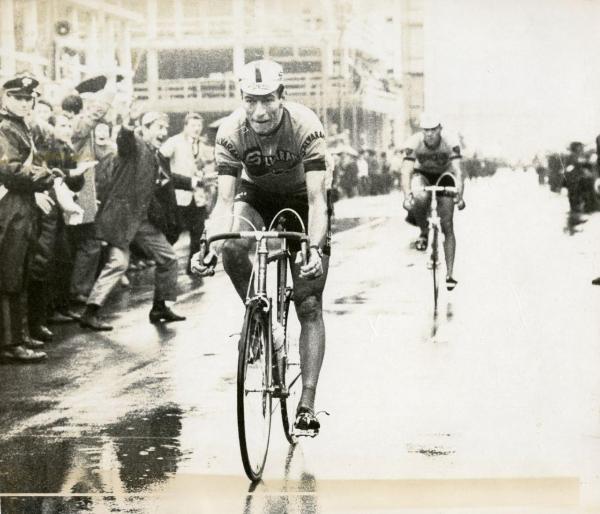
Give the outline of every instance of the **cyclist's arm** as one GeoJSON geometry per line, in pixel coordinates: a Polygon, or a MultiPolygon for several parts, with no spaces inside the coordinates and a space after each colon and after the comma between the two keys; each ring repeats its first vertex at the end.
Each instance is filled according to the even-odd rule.
{"type": "Polygon", "coordinates": [[[320,171],[314,170],[305,173],[309,207],[308,226],[308,234],[311,245],[318,245],[322,250],[326,241],[328,221],[327,218],[327,203],[326,199],[325,170],[320,171]]]}
{"type": "Polygon", "coordinates": [[[452,171],[455,177],[456,185],[458,192],[458,198],[461,199],[463,195],[464,186],[464,182],[463,171],[460,165],[460,159],[456,158],[456,159],[451,160],[451,165],[452,171]]]}
{"type": "Polygon", "coordinates": [[[401,166],[401,187],[404,194],[405,198],[410,194],[411,190],[411,181],[414,169],[415,164],[415,160],[404,159],[401,166]]]}
{"type": "MultiPolygon", "coordinates": [[[[233,223],[233,213],[236,183],[236,177],[229,175],[219,175],[218,180],[218,197],[210,218],[206,224],[207,228],[207,238],[215,234],[231,231],[233,223]]],[[[224,241],[218,241],[211,244],[211,250],[219,256],[224,241]]]]}

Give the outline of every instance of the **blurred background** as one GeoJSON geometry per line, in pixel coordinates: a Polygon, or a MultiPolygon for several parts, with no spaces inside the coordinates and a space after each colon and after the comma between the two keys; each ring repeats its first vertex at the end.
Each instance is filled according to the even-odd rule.
{"type": "Polygon", "coordinates": [[[530,159],[537,153],[563,149],[574,139],[592,142],[600,108],[595,97],[600,85],[600,67],[596,65],[599,42],[600,1],[591,0],[509,0],[502,2],[479,2],[475,0],[312,0],[299,2],[276,0],[2,0],[0,70],[3,77],[26,70],[43,79],[47,97],[58,97],[84,77],[115,67],[126,76],[135,95],[150,108],[170,112],[172,132],[179,131],[185,111],[200,111],[211,124],[237,107],[236,73],[245,61],[263,57],[281,61],[287,73],[288,98],[307,104],[320,115],[331,137],[358,149],[397,146],[413,131],[418,114],[424,107],[439,113],[447,125],[460,134],[467,152],[518,160],[530,159]]]}

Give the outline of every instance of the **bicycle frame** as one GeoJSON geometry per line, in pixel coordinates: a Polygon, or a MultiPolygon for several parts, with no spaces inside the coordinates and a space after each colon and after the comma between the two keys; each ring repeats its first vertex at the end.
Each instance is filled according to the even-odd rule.
{"type": "Polygon", "coordinates": [[[257,244],[255,262],[246,299],[246,311],[240,342],[238,357],[237,403],[238,431],[242,460],[247,476],[254,481],[259,480],[266,461],[270,435],[273,398],[278,398],[286,437],[293,445],[293,436],[289,429],[288,407],[287,403],[290,396],[286,383],[285,366],[287,351],[284,338],[283,347],[275,348],[273,329],[274,313],[285,329],[287,312],[291,291],[287,286],[288,239],[300,241],[303,258],[307,259],[308,249],[308,237],[305,233],[280,231],[263,231],[234,232],[219,234],[208,238],[207,245],[217,240],[246,238],[255,240],[257,244]],[[267,270],[269,262],[277,261],[277,284],[276,299],[270,298],[267,289],[267,270]],[[261,343],[258,348],[264,348],[264,353],[257,351],[252,355],[252,333],[258,327],[261,343]],[[253,419],[263,428],[264,439],[253,439],[252,433],[260,433],[248,428],[253,419]],[[282,239],[281,249],[269,254],[268,239],[282,239]],[[259,411],[256,410],[256,403],[248,393],[259,394],[259,411]],[[250,366],[259,361],[263,364],[251,370],[250,366]],[[263,370],[257,375],[251,371],[263,370]],[[252,379],[260,376],[258,382],[252,379]],[[246,382],[249,376],[250,386],[246,382]]]}
{"type": "Polygon", "coordinates": [[[441,223],[441,219],[438,212],[438,193],[446,192],[454,194],[458,192],[457,188],[453,186],[441,186],[436,185],[432,186],[425,186],[415,189],[415,191],[423,191],[431,193],[431,201],[428,219],[428,239],[430,251],[430,256],[428,266],[433,272],[434,302],[434,317],[437,312],[439,280],[437,273],[437,269],[439,265],[439,235],[442,231],[441,223]]]}
{"type": "Polygon", "coordinates": [[[415,189],[416,193],[422,191],[431,193],[431,202],[428,219],[428,229],[430,233],[434,229],[441,231],[441,219],[438,213],[438,198],[437,193],[444,192],[456,194],[457,192],[457,188],[453,186],[424,186],[415,189]]]}
{"type": "Polygon", "coordinates": [[[253,298],[258,297],[263,298],[267,298],[266,286],[267,274],[267,264],[274,260],[279,260],[280,264],[278,268],[278,278],[280,278],[279,273],[287,272],[287,263],[281,262],[288,252],[287,245],[287,240],[295,240],[301,242],[301,251],[305,263],[307,261],[308,251],[308,235],[298,232],[276,231],[262,231],[250,231],[230,232],[217,234],[208,238],[207,243],[209,245],[217,240],[238,239],[254,239],[258,245],[256,252],[258,258],[257,260],[256,273],[254,273],[254,291],[253,295],[247,294],[246,303],[253,298]],[[269,252],[267,243],[269,239],[282,239],[282,246],[280,250],[271,254],[269,252]]]}

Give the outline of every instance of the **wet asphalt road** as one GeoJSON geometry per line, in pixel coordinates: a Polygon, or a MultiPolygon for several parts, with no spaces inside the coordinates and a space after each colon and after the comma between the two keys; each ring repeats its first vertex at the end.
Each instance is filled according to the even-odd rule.
{"type": "Polygon", "coordinates": [[[321,417],[322,435],[292,448],[287,445],[278,419],[275,415],[264,482],[250,488],[240,463],[235,413],[236,342],[244,310],[223,272],[205,281],[180,276],[181,297],[176,310],[188,316],[187,322],[156,327],[146,321],[153,290],[150,271],[131,275],[132,288],[118,292],[107,314],[116,330],[102,334],[83,332],[76,326],[54,326],[59,341],[49,346],[49,362],[36,366],[1,366],[0,376],[0,513],[16,512],[319,513],[541,513],[600,512],[600,329],[597,316],[600,306],[600,289],[589,282],[600,273],[600,214],[593,215],[580,224],[568,223],[566,198],[537,187],[535,175],[504,172],[491,179],[467,183],[467,209],[456,216],[458,289],[442,293],[440,315],[434,321],[430,278],[425,255],[409,248],[417,230],[405,223],[399,195],[343,200],[337,204],[337,226],[325,303],[328,340],[317,404],[331,415],[321,417]]]}

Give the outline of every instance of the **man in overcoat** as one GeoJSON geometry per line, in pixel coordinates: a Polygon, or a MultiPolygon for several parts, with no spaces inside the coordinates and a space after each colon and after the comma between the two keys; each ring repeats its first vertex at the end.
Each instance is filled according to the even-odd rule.
{"type": "Polygon", "coordinates": [[[45,359],[47,354],[26,347],[22,341],[22,333],[25,305],[24,296],[26,289],[29,251],[36,234],[37,210],[35,194],[45,191],[52,187],[55,177],[52,171],[43,166],[36,165],[37,160],[30,130],[25,120],[33,109],[38,81],[31,77],[22,76],[10,79],[2,85],[2,109],[0,113],[0,357],[1,361],[36,362],[45,359]]]}
{"type": "Polygon", "coordinates": [[[98,316],[99,310],[128,268],[130,254],[129,245],[134,241],[156,261],[154,302],[149,317],[151,323],[181,321],[186,318],[178,315],[164,302],[176,300],[177,278],[177,256],[167,237],[173,230],[177,230],[176,221],[171,215],[176,212],[174,187],[190,189],[195,185],[193,177],[171,176],[167,161],[157,153],[167,134],[168,118],[163,113],[148,112],[141,119],[141,136],[134,132],[135,115],[127,115],[117,137],[117,155],[110,185],[96,219],[97,237],[109,244],[108,260],[93,287],[80,322],[82,326],[96,331],[112,330],[112,326],[107,324],[98,316]],[[165,207],[165,201],[157,201],[158,192],[169,197],[172,210],[165,207]]]}

